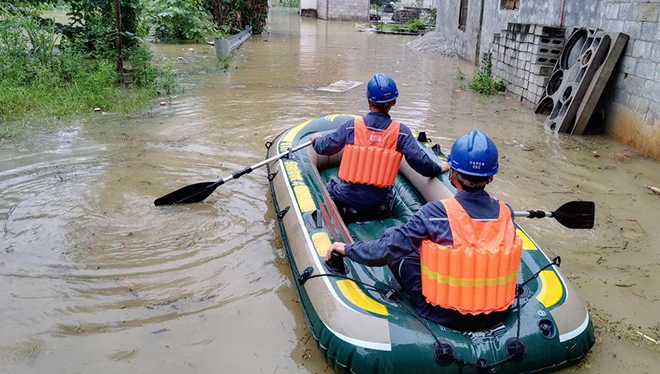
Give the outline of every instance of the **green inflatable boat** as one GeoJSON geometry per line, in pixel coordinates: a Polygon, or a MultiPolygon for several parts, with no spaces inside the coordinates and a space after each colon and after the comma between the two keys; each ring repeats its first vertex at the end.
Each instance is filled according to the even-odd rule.
{"type": "MultiPolygon", "coordinates": [[[[345,275],[334,272],[324,264],[323,259],[327,249],[333,241],[350,242],[371,240],[379,237],[385,229],[405,223],[426,202],[451,197],[454,191],[445,173],[437,178],[427,178],[417,174],[403,159],[393,190],[394,194],[389,218],[345,224],[325,187],[325,183],[337,174],[341,153],[330,157],[317,155],[311,146],[270,164],[268,178],[282,238],[302,307],[312,335],[330,367],[337,373],[508,373],[535,373],[555,370],[576,363],[585,356],[594,343],[593,327],[587,309],[573,288],[559,272],[557,259],[552,260],[517,226],[517,231],[524,241],[521,265],[518,276],[518,296],[503,318],[489,329],[477,331],[456,331],[431,322],[418,316],[402,294],[393,287],[393,276],[387,267],[368,267],[343,259],[348,270],[345,275]]],[[[267,142],[268,158],[307,142],[313,133],[330,133],[348,119],[349,115],[330,115],[309,120],[281,134],[272,142],[267,142]]],[[[432,157],[439,160],[445,157],[423,135],[418,138],[420,146],[432,157]]]]}

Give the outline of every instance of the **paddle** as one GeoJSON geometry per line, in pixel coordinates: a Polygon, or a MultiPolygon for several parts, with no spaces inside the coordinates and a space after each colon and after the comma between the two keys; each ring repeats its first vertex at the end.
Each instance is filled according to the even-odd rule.
{"type": "Polygon", "coordinates": [[[256,169],[269,163],[280,159],[294,152],[307,147],[312,144],[311,140],[286,151],[246,168],[236,172],[222,179],[215,182],[205,182],[193,184],[182,188],[159,198],[154,201],[155,206],[196,203],[202,201],[212,194],[217,187],[233,179],[237,179],[244,175],[249,173],[256,169]]]}
{"type": "Polygon", "coordinates": [[[549,217],[554,218],[561,224],[566,227],[573,229],[592,229],[594,225],[595,207],[594,202],[586,201],[573,201],[565,204],[560,207],[555,211],[517,211],[514,213],[516,217],[539,218],[549,217]]]}

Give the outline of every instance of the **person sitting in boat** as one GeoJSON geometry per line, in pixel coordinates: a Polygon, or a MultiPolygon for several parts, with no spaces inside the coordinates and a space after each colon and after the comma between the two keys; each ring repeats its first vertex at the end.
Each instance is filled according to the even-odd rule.
{"type": "Polygon", "coordinates": [[[427,177],[436,177],[442,172],[449,169],[446,163],[437,164],[421,149],[407,126],[391,119],[389,112],[396,103],[398,91],[394,80],[386,75],[378,73],[368,82],[366,94],[370,111],[366,116],[348,120],[333,133],[322,136],[315,134],[313,138],[313,147],[318,154],[329,156],[334,155],[344,149],[337,178],[331,179],[326,186],[331,196],[340,208],[350,208],[361,211],[381,205],[386,201],[397,174],[402,156],[405,156],[406,160],[415,171],[427,177]]]}
{"type": "Polygon", "coordinates": [[[370,266],[389,266],[404,293],[408,295],[417,313],[428,320],[459,330],[476,330],[494,324],[513,301],[522,246],[522,240],[517,236],[513,220],[513,211],[508,205],[490,197],[485,188],[493,179],[498,170],[498,151],[493,141],[480,131],[472,131],[457,139],[452,146],[449,157],[450,181],[458,191],[453,198],[427,203],[406,224],[386,230],[380,238],[372,241],[347,244],[334,242],[327,252],[326,261],[330,259],[332,251],[346,256],[356,262],[370,266]]]}

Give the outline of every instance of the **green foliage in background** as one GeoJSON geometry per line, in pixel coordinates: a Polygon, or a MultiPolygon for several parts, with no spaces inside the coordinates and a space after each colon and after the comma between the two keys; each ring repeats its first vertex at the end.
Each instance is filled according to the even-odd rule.
{"type": "Polygon", "coordinates": [[[139,40],[129,36],[132,41],[124,51],[126,85],[122,87],[117,84],[119,76],[115,65],[117,56],[113,44],[116,33],[109,27],[102,10],[105,4],[99,8],[76,8],[77,4],[72,4],[72,9],[79,11],[74,17],[76,23],[67,28],[39,16],[41,3],[34,5],[25,1],[23,10],[16,7],[0,7],[0,100],[0,139],[12,137],[31,122],[41,125],[54,119],[63,118],[78,113],[90,113],[97,107],[106,112],[130,113],[141,110],[153,97],[170,92],[175,84],[170,71],[156,68],[151,54],[139,40]],[[80,26],[80,31],[71,31],[80,26]]]}
{"type": "Polygon", "coordinates": [[[373,3],[371,4],[370,5],[370,9],[372,9],[378,12],[382,12],[383,10],[383,6],[380,4],[373,3]]]}
{"type": "Polygon", "coordinates": [[[208,18],[208,13],[204,7],[203,0],[151,0],[146,2],[146,8],[147,12],[146,23],[154,28],[155,37],[158,41],[167,42],[189,41],[202,42],[205,37],[216,34],[217,30],[208,18]]]}
{"type": "MultiPolygon", "coordinates": [[[[114,0],[0,0],[0,117],[0,140],[17,134],[17,129],[32,121],[42,123],[54,118],[62,118],[78,113],[92,112],[95,107],[107,112],[131,113],[140,110],[155,96],[169,93],[174,85],[173,75],[169,70],[156,68],[152,55],[143,41],[152,31],[158,41],[201,41],[221,35],[240,32],[249,24],[257,34],[265,29],[269,0],[120,0],[122,28],[118,32],[115,23],[114,0]],[[43,11],[56,8],[66,10],[69,22],[57,23],[43,17],[43,11]],[[123,48],[120,56],[116,47],[117,36],[121,37],[123,48]],[[123,70],[118,72],[118,61],[123,61],[123,70]]],[[[278,0],[284,3],[297,6],[298,0],[278,0]]]]}
{"type": "Polygon", "coordinates": [[[426,24],[422,21],[418,19],[415,20],[402,24],[396,23],[392,23],[378,24],[377,29],[383,31],[406,32],[414,33],[418,33],[426,29],[426,24]]]}
{"type": "Polygon", "coordinates": [[[425,22],[427,25],[434,26],[436,25],[437,13],[437,8],[431,8],[428,16],[425,20],[425,22]]]}
{"type": "Polygon", "coordinates": [[[220,30],[226,33],[231,34],[237,33],[245,29],[246,26],[251,26],[254,34],[261,34],[265,29],[268,12],[268,0],[204,0],[205,7],[212,16],[213,21],[220,30]]]}
{"type": "Polygon", "coordinates": [[[275,7],[288,8],[299,8],[299,1],[297,0],[272,0],[272,4],[271,2],[272,7],[277,8],[275,7]]]}
{"type": "MultiPolygon", "coordinates": [[[[114,51],[116,28],[114,18],[114,0],[65,0],[71,22],[66,25],[59,25],[62,33],[68,41],[74,41],[96,57],[103,58],[111,58],[114,51]]],[[[138,36],[139,30],[139,24],[143,11],[142,0],[120,0],[122,32],[122,44],[126,47],[130,47],[141,42],[138,36]]]]}
{"type": "Polygon", "coordinates": [[[469,88],[481,94],[488,95],[492,95],[506,90],[506,84],[501,78],[494,79],[492,76],[492,62],[490,58],[487,58],[482,61],[482,65],[476,75],[474,80],[469,84],[469,88]]]}

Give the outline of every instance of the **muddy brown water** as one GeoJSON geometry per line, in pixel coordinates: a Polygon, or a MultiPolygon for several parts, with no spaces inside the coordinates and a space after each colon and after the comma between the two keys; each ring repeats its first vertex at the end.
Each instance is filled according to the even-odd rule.
{"type": "Polygon", "coordinates": [[[264,158],[264,143],[285,129],[317,114],[365,112],[364,85],[342,94],[320,92],[315,89],[341,79],[365,82],[375,71],[389,72],[398,82],[401,96],[393,115],[417,130],[424,130],[447,149],[452,139],[475,127],[490,133],[500,148],[502,170],[490,190],[519,209],[552,209],[571,199],[595,200],[597,207],[597,227],[591,231],[570,231],[549,220],[525,221],[521,224],[547,252],[563,256],[562,272],[574,283],[589,306],[596,327],[597,343],[586,360],[565,372],[604,373],[652,373],[660,366],[660,347],[638,333],[660,340],[660,196],[648,194],[647,185],[660,186],[660,164],[604,136],[569,138],[545,132],[541,120],[510,97],[486,98],[464,91],[455,76],[457,67],[471,76],[472,66],[462,61],[405,49],[410,37],[372,35],[358,32],[360,25],[299,18],[295,13],[276,11],[271,14],[268,33],[248,41],[232,59],[230,72],[217,71],[210,47],[154,45],[154,51],[188,74],[182,79],[186,92],[141,116],[126,120],[108,118],[64,124],[61,128],[11,143],[0,143],[0,373],[140,373],[173,372],[313,373],[330,372],[310,337],[293,288],[269,200],[264,169],[220,187],[205,203],[173,208],[154,208],[152,199],[184,185],[217,178],[264,158]]]}

